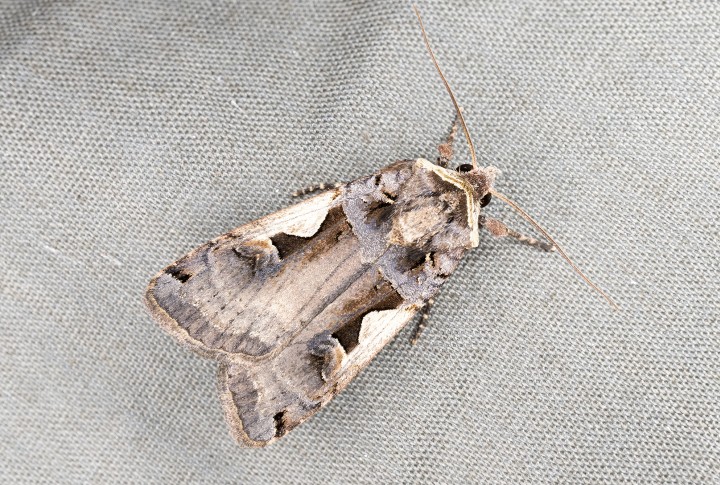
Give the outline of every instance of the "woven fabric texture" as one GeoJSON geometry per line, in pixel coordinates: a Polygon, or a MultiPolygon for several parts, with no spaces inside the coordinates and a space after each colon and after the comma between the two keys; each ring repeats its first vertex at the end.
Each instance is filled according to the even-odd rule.
{"type": "MultiPolygon", "coordinates": [[[[3,483],[49,482],[226,483],[718,483],[720,479],[720,231],[720,3],[713,1],[429,1],[419,4],[439,59],[463,107],[482,163],[502,170],[495,186],[522,205],[552,232],[585,271],[619,302],[617,313],[585,285],[559,256],[481,234],[481,242],[442,290],[420,343],[409,346],[409,327],[328,407],[276,444],[261,450],[239,448],[228,434],[215,389],[215,363],[187,352],[151,322],[141,302],[145,285],[156,271],[206,240],[289,204],[292,191],[315,183],[352,180],[400,158],[433,157],[453,118],[453,108],[426,52],[410,4],[404,1],[68,2],[5,0],[0,6],[0,474],[3,483]]],[[[534,230],[496,200],[486,211],[531,235],[534,230]]],[[[456,162],[468,162],[468,150],[460,138],[456,162]]]]}

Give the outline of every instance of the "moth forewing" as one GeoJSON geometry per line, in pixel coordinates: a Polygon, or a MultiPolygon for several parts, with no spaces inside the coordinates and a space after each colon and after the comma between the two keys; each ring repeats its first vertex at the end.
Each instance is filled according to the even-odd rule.
{"type": "Polygon", "coordinates": [[[213,339],[222,338],[223,332],[236,329],[224,327],[219,320],[233,308],[233,301],[214,306],[215,300],[231,296],[237,289],[224,283],[236,282],[238,278],[247,280],[257,267],[273,267],[273,258],[279,257],[270,237],[283,234],[291,237],[306,238],[316,234],[332,209],[339,194],[339,190],[331,190],[239,227],[197,248],[159,272],[151,281],[145,293],[146,305],[160,326],[188,347],[206,357],[221,357],[236,350],[225,341],[225,346],[214,344],[213,339]],[[233,259],[247,259],[247,265],[225,265],[227,259],[234,263],[233,259]],[[227,271],[233,267],[237,270],[233,275],[227,271]],[[212,329],[217,329],[215,334],[211,335],[212,329]]]}
{"type": "Polygon", "coordinates": [[[439,289],[456,267],[466,250],[477,245],[479,206],[476,200],[490,182],[481,172],[456,173],[420,159],[396,162],[379,171],[242,226],[203,245],[161,271],[149,284],[145,297],[150,313],[168,333],[200,354],[220,361],[219,390],[229,425],[238,442],[260,447],[272,442],[316,412],[349,383],[439,289]]]}

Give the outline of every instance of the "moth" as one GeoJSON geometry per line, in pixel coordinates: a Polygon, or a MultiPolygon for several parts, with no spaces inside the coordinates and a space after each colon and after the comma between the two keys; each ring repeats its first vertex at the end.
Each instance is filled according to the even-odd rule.
{"type": "Polygon", "coordinates": [[[422,158],[398,161],[360,179],[338,185],[284,209],[241,226],[198,247],[157,274],[148,285],[144,299],[151,315],[167,333],[200,355],[219,361],[218,384],[220,399],[233,436],[242,444],[258,447],[272,443],[322,408],[358,374],[390,340],[428,304],[452,274],[467,251],[478,246],[481,227],[498,236],[509,236],[546,249],[556,249],[592,287],[604,294],[577,269],[553,238],[513,202],[492,187],[498,170],[478,166],[470,135],[454,95],[435,58],[419,14],[415,9],[427,49],[456,109],[456,119],[435,163],[422,158]],[[531,222],[551,243],[525,237],[481,212],[494,196],[507,203],[531,222]],[[448,170],[459,120],[464,131],[473,161],[448,170]]]}

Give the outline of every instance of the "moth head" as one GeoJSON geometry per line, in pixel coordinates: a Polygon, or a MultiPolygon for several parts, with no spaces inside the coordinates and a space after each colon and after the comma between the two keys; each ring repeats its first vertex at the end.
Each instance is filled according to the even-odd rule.
{"type": "Polygon", "coordinates": [[[455,169],[468,183],[473,189],[474,198],[481,209],[491,203],[492,195],[492,187],[496,177],[501,172],[495,167],[476,168],[471,164],[461,164],[455,169]]]}
{"type": "Polygon", "coordinates": [[[482,218],[480,210],[490,202],[493,192],[492,186],[499,171],[495,167],[478,168],[468,164],[462,165],[454,171],[432,163],[424,159],[418,159],[417,163],[419,168],[433,173],[443,181],[454,186],[464,194],[464,198],[466,210],[462,211],[467,215],[467,223],[470,230],[470,247],[477,247],[479,243],[479,230],[482,218]]]}

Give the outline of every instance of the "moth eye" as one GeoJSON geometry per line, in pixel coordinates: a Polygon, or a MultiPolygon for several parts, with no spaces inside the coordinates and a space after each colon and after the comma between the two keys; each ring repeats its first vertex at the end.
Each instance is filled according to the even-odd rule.
{"type": "Polygon", "coordinates": [[[483,207],[487,206],[490,202],[492,198],[491,193],[488,192],[488,193],[484,195],[480,201],[480,206],[483,207]]]}
{"type": "Polygon", "coordinates": [[[473,168],[474,167],[470,164],[460,164],[462,165],[458,166],[456,170],[459,172],[470,172],[473,168]]]}

